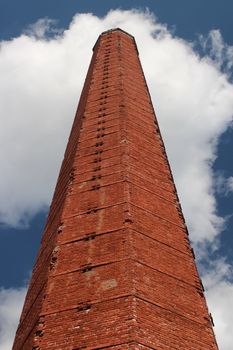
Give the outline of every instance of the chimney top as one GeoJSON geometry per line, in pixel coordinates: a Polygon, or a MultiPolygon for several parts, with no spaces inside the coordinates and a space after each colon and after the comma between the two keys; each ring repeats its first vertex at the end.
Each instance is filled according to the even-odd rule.
{"type": "Polygon", "coordinates": [[[136,48],[137,54],[139,54],[138,51],[136,42],[134,36],[133,36],[127,32],[123,30],[120,28],[114,28],[109,30],[108,30],[101,33],[98,38],[93,48],[93,52],[94,51],[96,47],[98,42],[99,42],[100,38],[111,33],[115,32],[119,32],[124,34],[130,37],[133,41],[136,48]]]}

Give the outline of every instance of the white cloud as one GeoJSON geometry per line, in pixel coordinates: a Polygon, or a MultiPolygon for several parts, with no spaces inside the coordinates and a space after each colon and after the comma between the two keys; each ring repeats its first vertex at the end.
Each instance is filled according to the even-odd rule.
{"type": "Polygon", "coordinates": [[[211,289],[206,293],[207,301],[208,299],[208,304],[214,319],[215,326],[214,330],[216,335],[217,342],[220,350],[232,350],[233,338],[232,331],[233,317],[232,313],[233,305],[233,284],[224,280],[223,280],[218,284],[217,284],[211,289]]]}
{"type": "Polygon", "coordinates": [[[223,196],[227,196],[232,194],[231,193],[233,192],[233,176],[228,177],[225,177],[223,172],[219,171],[220,172],[216,172],[215,177],[215,181],[216,189],[217,193],[223,196]]]}
{"type": "Polygon", "coordinates": [[[18,323],[18,319],[21,312],[22,307],[26,292],[25,288],[15,289],[8,289],[0,288],[0,346],[1,350],[12,350],[12,340],[14,337],[15,333],[18,323]]]}
{"type": "Polygon", "coordinates": [[[204,50],[204,51],[209,53],[209,57],[216,66],[220,69],[221,69],[225,70],[228,74],[232,75],[233,59],[233,47],[226,44],[223,39],[221,33],[218,29],[214,29],[216,30],[211,30],[207,36],[200,36],[200,43],[204,50]]]}
{"type": "MultiPolygon", "coordinates": [[[[0,155],[1,169],[0,192],[0,220],[4,223],[15,226],[26,223],[35,213],[49,205],[53,189],[78,100],[92,52],[92,47],[101,31],[115,27],[120,27],[135,36],[138,46],[142,63],[160,125],[186,219],[188,223],[192,240],[199,245],[209,241],[213,247],[225,221],[217,215],[216,202],[214,191],[215,181],[211,167],[216,155],[216,146],[221,135],[231,123],[233,106],[233,86],[227,79],[227,75],[232,67],[232,48],[225,46],[219,32],[211,32],[207,47],[210,54],[200,57],[195,53],[192,45],[181,39],[173,36],[164,25],[160,24],[148,13],[118,10],[110,12],[105,18],[99,18],[91,14],[76,15],[67,30],[62,33],[53,28],[54,22],[48,19],[39,21],[21,36],[10,41],[2,42],[0,48],[0,111],[2,126],[0,130],[0,155]],[[228,69],[223,73],[219,70],[223,65],[228,69]]],[[[227,303],[232,303],[232,285],[224,278],[209,289],[207,295],[218,319],[219,339],[226,334],[225,330],[233,324],[228,316],[227,303]],[[219,301],[218,305],[222,305],[224,314],[220,314],[215,301],[221,299],[221,293],[225,293],[225,301],[219,301]],[[226,326],[220,326],[225,322],[226,326]]],[[[229,350],[227,339],[220,350],[229,350]]],[[[203,47],[205,39],[201,38],[203,47]]]]}
{"type": "Polygon", "coordinates": [[[209,307],[212,314],[214,320],[215,328],[214,328],[218,344],[221,350],[232,350],[233,338],[232,330],[233,318],[232,310],[233,308],[233,285],[232,281],[233,275],[233,268],[222,259],[212,264],[212,269],[205,274],[203,279],[205,285],[207,289],[206,295],[209,307]]]}
{"type": "Polygon", "coordinates": [[[29,36],[44,40],[49,38],[49,36],[54,36],[55,34],[58,35],[62,33],[62,29],[60,29],[56,28],[56,25],[57,21],[52,19],[46,18],[42,18],[37,21],[37,22],[33,24],[28,26],[28,28],[26,28],[24,32],[29,36]]]}
{"type": "Polygon", "coordinates": [[[233,192],[233,176],[232,176],[228,178],[227,181],[227,188],[229,192],[233,192]]]}

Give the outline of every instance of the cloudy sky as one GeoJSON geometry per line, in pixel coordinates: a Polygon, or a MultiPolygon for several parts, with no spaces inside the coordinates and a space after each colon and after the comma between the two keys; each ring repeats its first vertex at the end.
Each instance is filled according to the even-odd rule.
{"type": "Polygon", "coordinates": [[[135,36],[138,45],[140,56],[159,122],[197,259],[199,268],[206,290],[207,301],[215,323],[215,331],[220,350],[232,350],[233,338],[233,239],[232,235],[233,173],[232,149],[233,145],[232,117],[233,111],[233,36],[231,28],[233,5],[232,0],[200,0],[192,1],[180,0],[94,1],[86,0],[82,3],[72,0],[55,0],[35,2],[27,0],[0,0],[0,116],[1,120],[0,137],[0,161],[1,165],[0,196],[0,350],[10,350],[23,301],[26,287],[34,261],[60,165],[94,44],[99,34],[106,29],[120,27],[135,36]]]}

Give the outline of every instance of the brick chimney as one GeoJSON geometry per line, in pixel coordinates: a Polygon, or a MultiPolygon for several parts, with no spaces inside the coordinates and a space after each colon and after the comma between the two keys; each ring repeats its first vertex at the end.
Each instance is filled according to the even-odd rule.
{"type": "Polygon", "coordinates": [[[12,350],[151,350],[216,350],[217,346],[200,279],[195,264],[193,251],[191,247],[161,135],[139,59],[134,37],[120,29],[113,29],[101,34],[97,40],[63,161],[39,252],[37,257],[15,340],[12,350]]]}

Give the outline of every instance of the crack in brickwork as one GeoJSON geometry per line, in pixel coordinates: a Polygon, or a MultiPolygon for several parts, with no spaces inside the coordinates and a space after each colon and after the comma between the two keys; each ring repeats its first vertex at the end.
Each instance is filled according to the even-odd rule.
{"type": "Polygon", "coordinates": [[[203,288],[196,268],[187,230],[161,136],[133,37],[118,29],[104,32],[97,41],[69,139],[35,266],[33,272],[15,340],[12,350],[82,350],[120,349],[127,350],[171,349],[188,350],[216,350],[217,346],[203,292],[203,288]]]}

